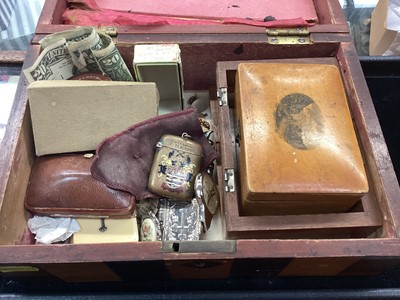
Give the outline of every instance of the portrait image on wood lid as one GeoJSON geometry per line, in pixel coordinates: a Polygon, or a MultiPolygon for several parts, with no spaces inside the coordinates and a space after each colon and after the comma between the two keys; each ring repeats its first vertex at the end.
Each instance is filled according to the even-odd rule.
{"type": "Polygon", "coordinates": [[[275,113],[276,128],[280,135],[285,141],[296,149],[305,150],[311,149],[318,146],[320,140],[324,133],[324,123],[322,114],[320,109],[313,99],[306,95],[301,93],[291,93],[281,99],[277,106],[275,113]]]}

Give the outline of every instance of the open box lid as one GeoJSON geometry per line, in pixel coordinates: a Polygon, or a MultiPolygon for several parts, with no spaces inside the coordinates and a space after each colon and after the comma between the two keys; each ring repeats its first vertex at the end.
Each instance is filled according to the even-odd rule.
{"type": "Polygon", "coordinates": [[[307,27],[309,32],[332,33],[348,33],[349,31],[346,20],[338,0],[302,0],[297,1],[285,0],[278,2],[274,0],[228,0],[218,1],[208,0],[199,2],[194,0],[184,1],[185,5],[175,0],[167,1],[172,5],[167,5],[160,0],[152,1],[139,0],[141,1],[125,0],[116,2],[108,0],[46,0],[36,31],[37,34],[48,34],[59,31],[70,29],[80,25],[100,27],[113,26],[117,29],[118,34],[141,33],[191,33],[195,34],[206,33],[210,34],[237,33],[265,33],[267,28],[307,27]],[[199,3],[198,7],[193,9],[194,2],[199,3]],[[175,6],[179,4],[179,10],[175,6]]]}

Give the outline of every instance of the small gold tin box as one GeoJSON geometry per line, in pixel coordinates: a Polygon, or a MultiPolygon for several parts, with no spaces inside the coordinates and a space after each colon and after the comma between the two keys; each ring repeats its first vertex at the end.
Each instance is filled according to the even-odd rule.
{"type": "Polygon", "coordinates": [[[193,198],[194,188],[194,179],[200,168],[202,156],[202,146],[198,143],[192,140],[185,132],[182,136],[168,135],[162,136],[156,146],[156,150],[150,174],[148,188],[154,193],[171,199],[182,200],[189,200],[193,198]]]}

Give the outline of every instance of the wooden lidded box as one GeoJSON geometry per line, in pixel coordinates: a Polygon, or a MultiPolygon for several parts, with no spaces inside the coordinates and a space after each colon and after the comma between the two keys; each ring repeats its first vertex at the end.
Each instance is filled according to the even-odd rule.
{"type": "MultiPolygon", "coordinates": [[[[26,222],[29,216],[24,207],[25,193],[35,156],[27,95],[27,81],[22,77],[11,114],[12,118],[4,138],[0,155],[0,270],[9,270],[8,275],[52,275],[67,281],[121,280],[157,278],[217,278],[261,276],[267,272],[276,276],[347,275],[375,274],[400,263],[400,227],[399,187],[380,127],[340,5],[336,0],[305,1],[314,6],[318,22],[305,33],[301,30],[275,30],[252,26],[228,24],[220,25],[116,26],[118,48],[131,69],[135,44],[152,43],[176,43],[180,45],[185,89],[189,91],[209,91],[216,136],[216,147],[220,153],[218,173],[223,233],[219,239],[194,242],[101,244],[81,245],[74,244],[52,245],[35,245],[27,232],[26,222]],[[235,134],[235,126],[233,121],[235,80],[238,61],[258,60],[303,60],[312,58],[315,62],[330,60],[330,64],[337,65],[340,71],[366,171],[369,190],[352,210],[339,213],[300,215],[247,216],[240,213],[235,134]],[[311,38],[311,44],[303,43],[304,36],[294,37],[301,43],[293,44],[294,31],[311,38]]],[[[62,25],[62,14],[72,2],[76,5],[79,1],[65,1],[47,0],[33,42],[27,53],[24,68],[32,65],[41,50],[37,42],[49,33],[74,28],[74,25],[62,25]]]]}

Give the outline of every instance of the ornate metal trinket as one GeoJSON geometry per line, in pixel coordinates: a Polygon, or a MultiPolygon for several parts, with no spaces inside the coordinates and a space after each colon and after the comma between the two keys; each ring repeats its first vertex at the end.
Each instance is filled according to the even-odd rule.
{"type": "Polygon", "coordinates": [[[194,179],[200,168],[202,156],[202,149],[201,145],[191,139],[185,132],[182,137],[171,135],[164,135],[156,145],[156,151],[150,175],[148,187],[152,192],[161,196],[178,200],[190,200],[193,196],[193,191],[194,179]]]}
{"type": "Polygon", "coordinates": [[[194,241],[195,240],[199,240],[202,232],[202,220],[200,207],[197,199],[193,198],[190,202],[176,201],[173,199],[160,199],[160,207],[158,217],[159,221],[162,225],[163,233],[163,241],[172,241],[177,240],[181,241],[188,240],[194,241]]]}
{"type": "Polygon", "coordinates": [[[207,172],[203,172],[196,175],[195,182],[195,193],[196,197],[200,200],[201,205],[204,205],[205,224],[207,230],[210,226],[212,217],[216,212],[217,208],[219,204],[219,196],[218,189],[211,175],[207,172]]]}

